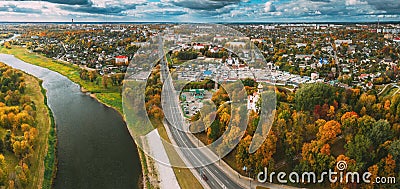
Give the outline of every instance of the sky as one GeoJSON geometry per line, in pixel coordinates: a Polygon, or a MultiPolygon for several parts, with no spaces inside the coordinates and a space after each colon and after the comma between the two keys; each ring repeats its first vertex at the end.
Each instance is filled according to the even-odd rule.
{"type": "Polygon", "coordinates": [[[0,0],[0,22],[68,22],[72,19],[78,22],[87,22],[91,21],[102,22],[110,22],[114,21],[125,22],[200,22],[198,23],[209,22],[342,22],[389,21],[400,21],[400,0],[40,0],[0,0]]]}

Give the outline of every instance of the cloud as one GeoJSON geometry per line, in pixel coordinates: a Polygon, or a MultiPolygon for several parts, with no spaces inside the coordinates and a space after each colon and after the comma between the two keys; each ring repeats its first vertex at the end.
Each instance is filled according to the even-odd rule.
{"type": "Polygon", "coordinates": [[[135,9],[137,5],[121,6],[108,6],[104,7],[90,6],[65,6],[64,5],[60,6],[61,9],[74,12],[89,13],[94,14],[111,15],[122,16],[126,15],[125,11],[133,9],[135,9]]]}
{"type": "Polygon", "coordinates": [[[398,0],[379,0],[381,1],[375,0],[365,0],[369,3],[368,4],[373,6],[378,10],[385,11],[385,13],[390,14],[400,14],[400,1],[398,0]]]}
{"type": "Polygon", "coordinates": [[[356,5],[366,4],[366,2],[359,0],[346,0],[345,3],[347,6],[356,5]]]}
{"type": "Polygon", "coordinates": [[[22,7],[18,7],[14,5],[6,5],[1,7],[0,8],[0,12],[6,12],[23,13],[38,14],[42,13],[42,11],[37,9],[27,8],[22,7]]]}
{"type": "Polygon", "coordinates": [[[269,1],[265,3],[264,10],[266,12],[275,12],[276,10],[274,4],[273,6],[273,2],[269,1]]]}
{"type": "MultiPolygon", "coordinates": [[[[226,6],[234,4],[237,4],[241,2],[241,0],[170,0],[169,2],[176,6],[190,8],[190,9],[199,10],[213,10],[220,9],[226,6]]],[[[248,1],[244,1],[242,2],[246,2],[248,1]]]]}
{"type": "Polygon", "coordinates": [[[140,5],[146,4],[146,1],[142,0],[129,1],[127,0],[118,1],[108,0],[91,0],[90,3],[83,5],[59,5],[59,9],[60,8],[67,11],[78,13],[85,13],[101,15],[126,16],[128,11],[131,10],[136,9],[137,6],[140,5]]]}
{"type": "MultiPolygon", "coordinates": [[[[44,2],[48,2],[57,4],[74,5],[90,5],[91,3],[91,1],[89,0],[43,0],[44,2]]],[[[17,1],[40,1],[38,0],[14,0],[17,1]]]]}

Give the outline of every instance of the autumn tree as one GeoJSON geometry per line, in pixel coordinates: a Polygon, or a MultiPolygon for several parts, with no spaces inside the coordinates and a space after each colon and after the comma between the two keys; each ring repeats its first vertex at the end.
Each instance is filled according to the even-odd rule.
{"type": "Polygon", "coordinates": [[[319,132],[317,134],[317,139],[321,141],[323,143],[332,142],[336,139],[337,135],[341,133],[341,124],[334,120],[327,122],[323,126],[319,128],[319,132]]]}

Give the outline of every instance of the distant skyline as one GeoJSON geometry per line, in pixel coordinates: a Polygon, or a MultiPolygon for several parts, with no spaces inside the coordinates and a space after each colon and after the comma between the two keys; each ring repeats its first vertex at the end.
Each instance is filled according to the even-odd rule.
{"type": "Polygon", "coordinates": [[[379,20],[383,22],[388,21],[400,21],[400,0],[115,0],[45,0],[41,1],[35,0],[0,0],[0,22],[69,22],[73,19],[77,22],[376,22],[379,20]]]}

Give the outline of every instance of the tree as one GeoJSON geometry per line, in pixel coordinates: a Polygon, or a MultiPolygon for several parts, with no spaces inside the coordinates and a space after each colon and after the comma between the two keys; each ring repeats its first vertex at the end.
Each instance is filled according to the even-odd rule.
{"type": "Polygon", "coordinates": [[[6,130],[6,133],[4,139],[5,148],[9,151],[12,151],[13,147],[12,149],[11,136],[11,130],[6,130]]]}
{"type": "Polygon", "coordinates": [[[6,49],[11,49],[11,43],[9,41],[5,41],[7,42],[4,42],[4,47],[8,48],[6,49]]]}
{"type": "Polygon", "coordinates": [[[312,111],[316,105],[322,105],[326,103],[328,104],[332,103],[335,98],[334,92],[334,88],[332,86],[325,84],[321,83],[318,83],[314,84],[306,84],[301,87],[295,94],[295,98],[296,106],[298,110],[305,110],[312,111]]]}
{"type": "Polygon", "coordinates": [[[366,136],[370,136],[369,135],[372,131],[373,125],[375,124],[376,120],[373,118],[367,115],[362,116],[364,117],[359,118],[357,122],[358,122],[358,133],[360,133],[366,136]]]}
{"type": "Polygon", "coordinates": [[[108,88],[108,83],[109,77],[106,75],[105,74],[102,78],[102,84],[104,88],[108,88]]]}
{"type": "Polygon", "coordinates": [[[246,137],[239,142],[237,149],[236,158],[236,162],[238,165],[238,167],[242,167],[244,166],[249,167],[250,163],[251,163],[249,158],[250,156],[249,151],[249,147],[251,143],[252,137],[249,135],[246,136],[246,137]]]}
{"type": "Polygon", "coordinates": [[[358,123],[357,122],[358,118],[358,114],[356,112],[350,111],[352,112],[346,112],[346,113],[342,115],[341,120],[343,133],[345,136],[346,141],[350,141],[353,136],[358,132],[357,127],[358,123]]]}
{"type": "Polygon", "coordinates": [[[366,162],[369,162],[373,155],[372,155],[370,151],[370,147],[372,144],[371,140],[367,137],[361,134],[357,134],[354,139],[345,145],[345,149],[347,150],[346,155],[347,156],[353,159],[357,162],[357,167],[356,171],[360,171],[364,169],[365,167],[366,162]]]}
{"type": "Polygon", "coordinates": [[[96,71],[94,70],[92,70],[88,72],[88,78],[92,83],[96,78],[96,71]]]}
{"type": "Polygon", "coordinates": [[[397,176],[395,170],[396,166],[396,162],[391,154],[387,154],[389,155],[387,157],[382,159],[381,162],[384,166],[383,167],[383,172],[382,176],[391,177],[397,176]]]}
{"type": "Polygon", "coordinates": [[[334,120],[331,121],[327,122],[323,126],[319,128],[319,132],[317,134],[317,139],[321,141],[322,143],[333,142],[337,135],[341,133],[341,124],[334,120]]]}
{"type": "Polygon", "coordinates": [[[392,141],[390,145],[388,150],[391,155],[393,155],[393,159],[397,161],[398,162],[400,162],[400,140],[395,140],[393,141],[392,141]]]}
{"type": "Polygon", "coordinates": [[[372,141],[375,147],[377,147],[381,144],[382,144],[389,139],[392,138],[392,133],[390,123],[385,120],[380,120],[376,122],[372,125],[372,127],[371,132],[369,132],[367,133],[369,137],[372,141]]]}
{"type": "Polygon", "coordinates": [[[220,129],[221,131],[219,120],[218,122],[217,120],[213,122],[210,127],[207,128],[207,138],[209,139],[209,143],[211,143],[218,139],[220,136],[220,129]]]}
{"type": "Polygon", "coordinates": [[[257,86],[257,82],[253,79],[251,78],[247,78],[243,80],[242,81],[244,86],[255,87],[257,86]]]}

